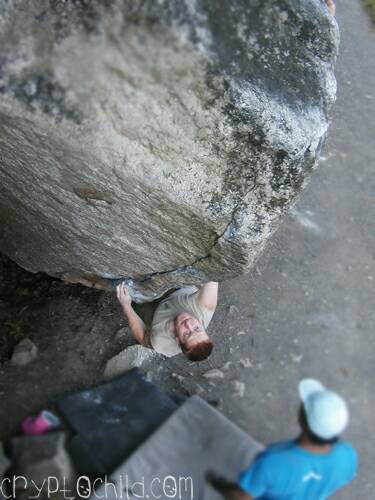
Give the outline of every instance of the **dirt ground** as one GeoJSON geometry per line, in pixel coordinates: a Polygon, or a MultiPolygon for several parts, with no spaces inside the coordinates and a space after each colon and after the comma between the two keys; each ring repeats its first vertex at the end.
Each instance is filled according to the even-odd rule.
{"type": "Polygon", "coordinates": [[[113,341],[113,335],[123,324],[119,309],[111,297],[104,293],[77,285],[65,285],[44,275],[33,275],[23,270],[4,256],[0,260],[0,352],[2,365],[0,375],[0,392],[3,400],[8,404],[1,404],[0,415],[1,438],[6,437],[16,429],[22,417],[50,405],[56,396],[80,389],[94,384],[99,380],[103,363],[110,357],[126,346],[131,339],[122,340],[122,344],[113,341]],[[37,359],[26,367],[12,366],[8,361],[15,345],[24,337],[28,337],[37,345],[39,352],[37,359]]]}

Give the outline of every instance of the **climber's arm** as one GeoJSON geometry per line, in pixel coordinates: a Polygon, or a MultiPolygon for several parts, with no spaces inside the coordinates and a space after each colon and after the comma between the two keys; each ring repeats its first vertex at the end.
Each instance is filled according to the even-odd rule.
{"type": "Polygon", "coordinates": [[[327,7],[332,16],[335,16],[335,9],[336,9],[335,5],[334,0],[325,0],[327,7]]]}
{"type": "Polygon", "coordinates": [[[148,334],[147,329],[143,321],[135,311],[132,306],[132,300],[129,292],[123,283],[117,286],[117,296],[120,303],[122,307],[124,314],[127,318],[130,329],[134,337],[138,343],[146,347],[151,347],[148,334]]]}
{"type": "Polygon", "coordinates": [[[217,305],[218,295],[218,283],[213,281],[203,284],[198,292],[198,302],[200,306],[211,310],[215,310],[217,305]]]}

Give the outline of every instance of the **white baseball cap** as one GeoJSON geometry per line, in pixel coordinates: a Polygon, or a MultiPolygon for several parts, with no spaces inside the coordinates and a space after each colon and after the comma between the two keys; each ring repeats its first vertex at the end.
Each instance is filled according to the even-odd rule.
{"type": "Polygon", "coordinates": [[[328,390],[318,381],[314,379],[302,379],[299,384],[299,394],[303,404],[309,429],[317,436],[323,439],[331,439],[340,435],[346,429],[349,419],[349,414],[347,406],[344,400],[336,393],[328,390]]]}

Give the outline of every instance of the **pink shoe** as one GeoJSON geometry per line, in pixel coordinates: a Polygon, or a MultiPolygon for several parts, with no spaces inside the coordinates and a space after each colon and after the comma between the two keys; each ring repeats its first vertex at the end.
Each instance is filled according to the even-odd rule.
{"type": "Polygon", "coordinates": [[[60,426],[60,422],[59,418],[52,413],[48,411],[42,411],[39,415],[26,417],[21,424],[21,427],[24,434],[30,436],[43,434],[47,432],[60,426]]]}

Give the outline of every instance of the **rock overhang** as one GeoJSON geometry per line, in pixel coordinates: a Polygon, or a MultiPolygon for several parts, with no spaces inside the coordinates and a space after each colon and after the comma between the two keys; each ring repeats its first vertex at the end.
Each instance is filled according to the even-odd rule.
{"type": "Polygon", "coordinates": [[[2,250],[26,268],[72,280],[108,286],[125,277],[140,300],[158,295],[170,287],[213,279],[221,280],[247,271],[261,251],[281,215],[294,200],[316,162],[328,125],[328,112],[336,94],[333,69],[338,43],[337,25],[319,0],[210,2],[204,0],[193,2],[162,1],[158,2],[18,2],[2,8],[3,30],[0,115],[3,158],[0,173],[3,180],[4,231],[0,243],[2,250]],[[26,29],[15,36],[14,32],[23,20],[26,29]]]}

